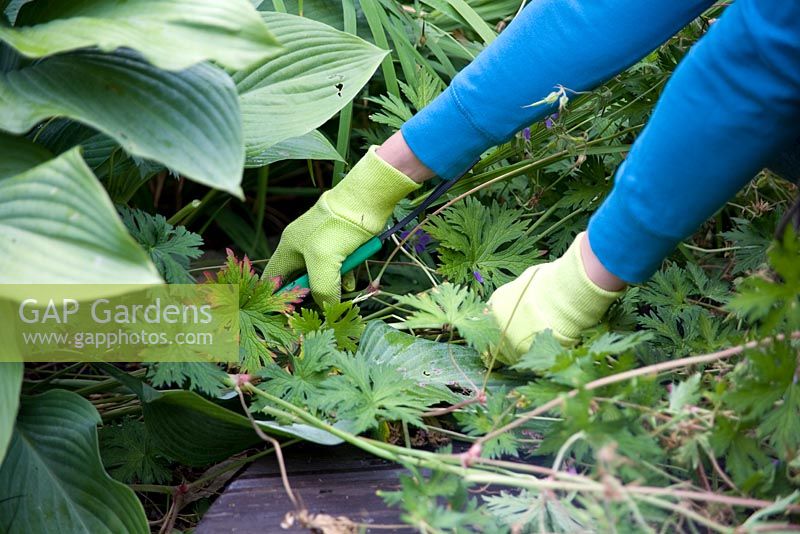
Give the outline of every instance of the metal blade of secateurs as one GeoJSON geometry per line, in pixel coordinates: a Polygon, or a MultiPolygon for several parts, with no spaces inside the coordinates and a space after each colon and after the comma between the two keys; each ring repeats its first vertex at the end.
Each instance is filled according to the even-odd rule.
{"type": "Polygon", "coordinates": [[[479,160],[476,160],[470,167],[454,179],[442,181],[422,202],[420,205],[415,208],[401,220],[390,228],[379,235],[379,240],[383,241],[393,234],[403,229],[423,211],[429,207],[434,202],[446,193],[458,181],[470,171],[479,160]]]}

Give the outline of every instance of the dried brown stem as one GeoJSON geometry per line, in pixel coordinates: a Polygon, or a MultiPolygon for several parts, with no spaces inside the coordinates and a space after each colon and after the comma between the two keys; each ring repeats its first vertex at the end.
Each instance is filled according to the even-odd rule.
{"type": "Polygon", "coordinates": [[[252,415],[244,398],[241,388],[237,385],[235,389],[239,397],[243,409],[251,423],[257,435],[263,440],[271,444],[274,449],[278,463],[285,492],[298,512],[302,511],[303,507],[300,504],[299,500],[292,489],[289,480],[280,443],[274,438],[265,433],[260,427],[252,415]]]}
{"type": "MultiPolygon", "coordinates": [[[[588,391],[601,388],[609,385],[642,376],[653,375],[680,368],[707,363],[732,357],[741,354],[746,350],[769,344],[775,341],[781,341],[788,337],[792,339],[800,339],[800,330],[786,336],[782,334],[760,340],[755,340],[744,344],[708,354],[693,356],[671,361],[664,362],[611,375],[587,383],[582,389],[588,391]]],[[[481,445],[498,436],[519,427],[535,417],[543,414],[560,406],[568,399],[575,397],[581,389],[574,389],[565,395],[555,398],[531,411],[521,415],[518,419],[480,438],[476,443],[481,445]]]]}

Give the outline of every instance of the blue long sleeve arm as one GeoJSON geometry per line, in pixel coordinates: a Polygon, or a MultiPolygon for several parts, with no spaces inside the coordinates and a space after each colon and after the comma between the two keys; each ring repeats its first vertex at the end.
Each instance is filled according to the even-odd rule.
{"type": "Polygon", "coordinates": [[[447,179],[457,177],[487,148],[507,141],[518,131],[553,112],[548,106],[525,107],[545,97],[559,85],[575,91],[589,90],[617,74],[654,49],[712,4],[713,0],[532,0],[508,28],[468,66],[455,77],[446,91],[404,125],[402,131],[405,140],[418,158],[441,177],[447,179]]]}
{"type": "Polygon", "coordinates": [[[669,81],[648,124],[638,138],[626,160],[616,173],[614,189],[589,222],[589,240],[593,250],[606,268],[627,282],[639,282],[648,278],[679,242],[694,231],[779,153],[800,136],[800,2],[780,0],[736,0],[686,56],[669,81]]]}

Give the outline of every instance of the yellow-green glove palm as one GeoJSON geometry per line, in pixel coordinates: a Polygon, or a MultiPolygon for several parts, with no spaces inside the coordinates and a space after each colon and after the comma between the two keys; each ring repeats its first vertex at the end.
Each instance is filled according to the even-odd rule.
{"type": "Polygon", "coordinates": [[[338,185],[323,194],[314,206],[285,228],[278,246],[266,267],[264,275],[269,277],[280,276],[284,277],[296,271],[308,270],[311,293],[318,304],[339,302],[341,295],[341,265],[345,258],[372,237],[382,231],[397,202],[420,186],[377,156],[374,145],[338,185]]]}
{"type": "Polygon", "coordinates": [[[551,329],[555,337],[565,346],[576,343],[582,331],[597,324],[610,306],[624,291],[607,291],[594,284],[586,274],[581,256],[580,243],[584,234],[580,234],[564,255],[552,262],[534,266],[527,269],[516,279],[498,288],[489,299],[491,311],[504,333],[500,346],[495,349],[498,361],[510,365],[516,363],[529,348],[535,334],[546,329],[551,329]]]}

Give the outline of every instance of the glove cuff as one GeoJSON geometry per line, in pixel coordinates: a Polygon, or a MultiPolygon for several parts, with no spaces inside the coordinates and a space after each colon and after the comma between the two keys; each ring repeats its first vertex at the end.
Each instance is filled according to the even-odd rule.
{"type": "Polygon", "coordinates": [[[338,185],[323,195],[330,210],[336,215],[364,229],[374,235],[383,230],[387,220],[398,202],[421,186],[383,160],[376,153],[377,146],[371,146],[367,153],[338,185]]]}
{"type": "Polygon", "coordinates": [[[582,331],[597,324],[613,302],[625,293],[621,291],[609,291],[599,287],[589,279],[583,264],[580,244],[586,232],[582,232],[575,239],[565,254],[552,264],[552,271],[555,275],[550,302],[553,304],[554,332],[570,340],[577,340],[582,331]]]}

